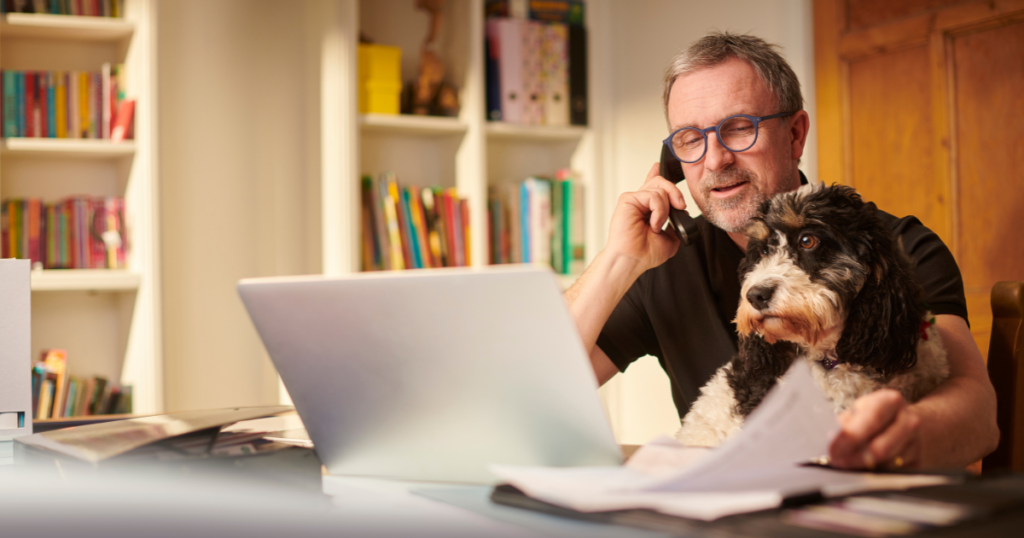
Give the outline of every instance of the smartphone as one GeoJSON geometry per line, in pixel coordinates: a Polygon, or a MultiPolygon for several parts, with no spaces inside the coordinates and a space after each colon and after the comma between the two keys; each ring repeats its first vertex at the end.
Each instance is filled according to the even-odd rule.
{"type": "MultiPolygon", "coordinates": [[[[669,212],[669,219],[671,226],[676,232],[684,246],[688,246],[696,242],[700,234],[699,229],[694,219],[684,210],[680,210],[670,207],[669,212]]],[[[660,175],[672,182],[677,184],[686,179],[680,163],[674,156],[666,145],[662,144],[662,149],[660,163],[660,175]]]]}

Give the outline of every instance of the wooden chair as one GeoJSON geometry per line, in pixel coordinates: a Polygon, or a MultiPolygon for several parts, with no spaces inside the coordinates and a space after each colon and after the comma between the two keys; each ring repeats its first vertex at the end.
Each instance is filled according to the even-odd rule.
{"type": "Polygon", "coordinates": [[[997,420],[1001,435],[997,449],[983,459],[982,469],[985,473],[1011,470],[1024,472],[1024,325],[1024,282],[998,282],[993,287],[991,295],[993,322],[988,362],[988,371],[997,395],[997,420]]]}

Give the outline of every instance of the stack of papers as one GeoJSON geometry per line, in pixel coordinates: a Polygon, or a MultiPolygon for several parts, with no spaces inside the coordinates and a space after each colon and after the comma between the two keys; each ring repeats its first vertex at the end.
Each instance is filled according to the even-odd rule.
{"type": "Polygon", "coordinates": [[[594,512],[633,509],[648,509],[675,516],[711,520],[734,514],[779,507],[786,498],[814,495],[830,497],[874,490],[890,490],[946,483],[952,479],[948,476],[862,473],[837,470],[806,464],[828,454],[828,448],[839,427],[832,404],[817,385],[806,361],[797,361],[749,418],[740,432],[717,449],[686,447],[667,437],[655,440],[638,450],[624,467],[561,468],[494,465],[490,468],[496,475],[535,499],[583,512],[594,512]]]}

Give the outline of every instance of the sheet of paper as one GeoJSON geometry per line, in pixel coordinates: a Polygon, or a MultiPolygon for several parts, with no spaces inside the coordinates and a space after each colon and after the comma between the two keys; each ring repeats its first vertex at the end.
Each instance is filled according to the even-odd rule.
{"type": "Polygon", "coordinates": [[[838,426],[831,404],[813,379],[809,366],[803,361],[797,361],[746,422],[742,431],[715,450],[685,447],[668,438],[659,438],[638,450],[625,467],[583,468],[563,468],[491,466],[495,474],[536,499],[585,512],[646,508],[670,515],[709,520],[733,514],[776,507],[787,496],[819,491],[826,496],[873,490],[900,489],[949,482],[949,477],[929,475],[883,475],[840,471],[801,465],[813,458],[825,455],[838,426]]]}
{"type": "Polygon", "coordinates": [[[744,423],[743,429],[696,466],[688,467],[645,488],[652,491],[742,491],[754,489],[780,489],[787,493],[811,487],[798,477],[808,473],[796,473],[792,483],[787,483],[785,473],[780,476],[779,471],[794,469],[794,465],[828,454],[828,447],[839,428],[831,403],[817,384],[806,361],[796,361],[744,423]]]}
{"type": "Polygon", "coordinates": [[[232,432],[274,432],[299,429],[305,428],[297,413],[293,410],[273,416],[248,420],[240,421],[224,428],[221,431],[225,433],[232,432]]]}

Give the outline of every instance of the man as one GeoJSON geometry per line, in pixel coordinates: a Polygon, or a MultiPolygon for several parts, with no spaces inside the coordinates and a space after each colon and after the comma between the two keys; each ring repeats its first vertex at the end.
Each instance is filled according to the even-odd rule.
{"type": "MultiPolygon", "coordinates": [[[[698,221],[702,234],[697,244],[680,248],[679,240],[670,230],[662,231],[670,207],[683,209],[686,201],[675,185],[659,175],[659,165],[652,167],[639,191],[622,193],[613,213],[607,245],[565,295],[601,385],[639,356],[654,354],[670,377],[677,409],[682,417],[713,372],[731,359],[736,349],[736,328],[732,322],[739,300],[738,265],[746,250],[746,237],[741,233],[763,199],[798,188],[803,177],[797,167],[810,128],[796,76],[773,46],[756,37],[713,32],[674,59],[665,79],[664,106],[670,134],[686,127],[724,129],[722,121],[739,113],[763,119],[756,125],[757,139],[749,149],[724,147],[716,129],[707,130],[702,153],[697,149],[681,164],[688,188],[703,215],[698,221]]],[[[950,251],[914,217],[898,218],[879,212],[904,239],[904,247],[916,264],[916,272],[949,355],[950,379],[920,401],[909,405],[896,390],[882,390],[862,397],[838,418],[843,429],[829,448],[833,465],[849,468],[902,467],[936,468],[964,466],[993,451],[998,441],[994,393],[981,356],[969,333],[962,281],[950,251]]]]}

